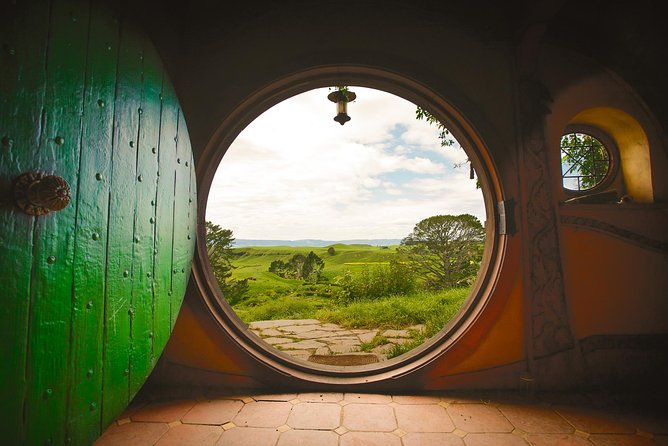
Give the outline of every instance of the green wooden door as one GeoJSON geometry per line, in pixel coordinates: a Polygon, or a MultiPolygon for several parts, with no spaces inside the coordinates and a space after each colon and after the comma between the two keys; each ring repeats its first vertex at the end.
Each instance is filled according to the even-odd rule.
{"type": "Polygon", "coordinates": [[[0,417],[4,444],[90,444],[125,407],[147,378],[167,342],[185,292],[193,254],[196,219],[195,178],[189,138],[176,95],[155,50],[145,35],[101,1],[29,1],[3,7],[0,31],[0,265],[0,359],[0,417]],[[40,216],[27,215],[15,207],[12,197],[13,182],[21,173],[38,171],[63,177],[71,187],[71,201],[65,209],[40,216]]]}

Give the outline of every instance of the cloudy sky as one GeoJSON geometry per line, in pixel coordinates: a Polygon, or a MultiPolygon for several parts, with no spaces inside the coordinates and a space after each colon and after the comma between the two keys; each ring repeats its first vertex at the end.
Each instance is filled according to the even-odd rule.
{"type": "Polygon", "coordinates": [[[321,239],[328,240],[402,238],[410,233],[416,222],[433,215],[470,213],[485,221],[482,193],[470,179],[468,165],[454,169],[455,164],[465,160],[466,156],[459,146],[441,148],[436,127],[415,119],[415,105],[389,93],[358,87],[351,87],[358,99],[347,107],[352,120],[342,126],[334,121],[335,105],[327,100],[328,88],[317,89],[293,97],[271,108],[250,124],[233,142],[219,166],[209,195],[206,218],[233,231],[235,237],[241,239],[321,239]]]}

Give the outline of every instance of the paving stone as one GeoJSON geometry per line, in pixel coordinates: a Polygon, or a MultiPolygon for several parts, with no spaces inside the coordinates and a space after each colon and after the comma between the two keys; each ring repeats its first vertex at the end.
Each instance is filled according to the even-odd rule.
{"type": "Polygon", "coordinates": [[[312,354],[313,353],[309,350],[285,350],[284,353],[285,353],[292,357],[304,360],[308,360],[308,359],[312,354]]]}
{"type": "Polygon", "coordinates": [[[296,393],[281,393],[279,394],[270,394],[254,395],[253,398],[256,401],[289,401],[293,400],[298,397],[296,393]]]}
{"type": "Polygon", "coordinates": [[[328,347],[321,347],[316,350],[314,354],[317,355],[328,355],[332,354],[332,353],[328,347]]]}
{"type": "Polygon", "coordinates": [[[331,338],[338,336],[338,332],[334,332],[319,330],[312,330],[314,331],[302,332],[297,335],[303,339],[331,338]]]}
{"type": "Polygon", "coordinates": [[[323,342],[332,343],[343,343],[348,342],[352,343],[361,344],[361,343],[358,337],[354,336],[334,336],[336,337],[331,337],[322,339],[323,342]]]}
{"type": "Polygon", "coordinates": [[[306,324],[302,325],[293,325],[281,327],[282,332],[298,333],[302,333],[320,329],[322,327],[318,324],[306,324]]]}
{"type": "Polygon", "coordinates": [[[271,345],[282,344],[289,343],[294,341],[294,339],[282,337],[269,337],[267,338],[263,338],[263,341],[271,345]]]}
{"type": "Polygon", "coordinates": [[[294,343],[284,344],[278,345],[278,347],[284,350],[312,349],[315,349],[326,346],[326,344],[317,341],[311,340],[302,340],[304,341],[292,342],[294,343]]]}
{"type": "Polygon", "coordinates": [[[268,328],[270,329],[261,330],[260,333],[262,337],[280,337],[284,335],[285,334],[281,331],[274,328],[268,328]]]}
{"type": "Polygon", "coordinates": [[[408,327],[408,330],[412,330],[416,331],[421,332],[425,330],[425,325],[421,324],[416,324],[418,325],[415,325],[408,327]]]}
{"type": "Polygon", "coordinates": [[[351,343],[342,343],[330,344],[329,347],[332,353],[337,354],[347,353],[359,351],[360,343],[349,342],[351,343]]]}
{"type": "Polygon", "coordinates": [[[388,341],[393,344],[401,345],[405,344],[411,340],[408,338],[387,338],[388,341]]]}
{"type": "Polygon", "coordinates": [[[378,330],[374,330],[366,332],[360,333],[358,335],[359,340],[363,343],[370,342],[376,337],[378,330]]]}
{"type": "Polygon", "coordinates": [[[398,330],[388,329],[390,330],[385,330],[381,335],[390,338],[394,338],[398,337],[402,338],[406,338],[410,337],[408,330],[398,330]]]}
{"type": "Polygon", "coordinates": [[[383,355],[388,353],[394,348],[394,344],[389,343],[387,344],[380,345],[372,349],[371,352],[376,354],[383,355]]]}
{"type": "Polygon", "coordinates": [[[302,325],[312,325],[321,323],[316,319],[301,319],[299,320],[278,320],[258,321],[252,322],[248,325],[251,330],[258,329],[272,328],[289,326],[302,325]]]}

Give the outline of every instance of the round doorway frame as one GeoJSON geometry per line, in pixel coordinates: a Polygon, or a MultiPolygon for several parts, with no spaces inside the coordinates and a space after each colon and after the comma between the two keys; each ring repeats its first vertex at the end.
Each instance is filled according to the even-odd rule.
{"type": "Polygon", "coordinates": [[[495,288],[505,249],[505,237],[499,235],[496,203],[502,200],[502,189],[492,158],[481,137],[471,122],[453,105],[422,83],[398,73],[375,67],[355,65],[332,65],[315,67],[297,72],[271,82],[247,97],[226,116],[197,160],[196,169],[198,181],[198,236],[192,276],[193,285],[213,319],[241,349],[266,366],[280,373],[306,382],[333,385],[352,385],[383,381],[408,374],[421,368],[447,353],[467,331],[488,304],[495,288]],[[228,148],[245,127],[268,109],[288,98],[316,88],[329,87],[335,85],[347,85],[373,88],[399,96],[428,110],[444,124],[461,144],[472,163],[481,185],[486,213],[485,231],[486,237],[483,259],[477,278],[468,297],[458,312],[439,333],[412,350],[396,358],[365,366],[329,366],[298,360],[283,353],[262,341],[241,321],[224,298],[210,267],[205,246],[205,217],[209,191],[217,169],[228,148]]]}

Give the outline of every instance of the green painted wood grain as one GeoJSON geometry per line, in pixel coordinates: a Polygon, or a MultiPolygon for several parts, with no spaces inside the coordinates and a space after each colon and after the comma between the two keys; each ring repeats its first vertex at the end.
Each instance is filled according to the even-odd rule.
{"type": "Polygon", "coordinates": [[[158,188],[156,202],[156,214],[157,224],[156,229],[155,284],[156,295],[154,308],[155,348],[162,352],[171,331],[171,303],[173,294],[171,290],[172,266],[173,221],[175,176],[176,156],[176,145],[178,118],[178,101],[174,91],[168,82],[163,82],[162,109],[160,142],[158,147],[159,157],[159,169],[158,188]]]}
{"type": "Polygon", "coordinates": [[[103,397],[103,424],[108,424],[129,402],[130,346],[131,321],[134,310],[131,306],[133,257],[135,239],[134,228],[134,201],[136,181],[136,146],[139,127],[139,109],[141,105],[141,81],[142,60],[140,56],[143,46],[135,28],[126,21],[122,21],[121,27],[114,123],[114,141],[112,152],[111,191],[108,228],[107,284],[105,318],[105,345],[103,397]]]}
{"type": "Polygon", "coordinates": [[[134,396],[141,387],[153,367],[152,357],[153,347],[154,267],[153,260],[155,245],[154,225],[156,216],[154,202],[157,190],[158,170],[157,146],[159,142],[161,111],[160,97],[162,90],[162,65],[159,57],[151,45],[145,45],[143,52],[143,83],[139,142],[137,146],[137,172],[135,219],[135,232],[142,235],[140,242],[135,244],[134,261],[133,305],[135,312],[132,327],[132,337],[130,397],[134,396]]]}
{"type": "MultiPolygon", "coordinates": [[[[189,138],[183,113],[179,110],[178,131],[176,149],[177,157],[174,196],[174,227],[172,261],[172,296],[182,296],[185,292],[185,288],[190,272],[190,263],[186,261],[193,236],[188,231],[188,220],[191,154],[189,138]]],[[[172,298],[171,307],[171,327],[173,328],[180,309],[181,300],[172,298]]]]}
{"type": "Polygon", "coordinates": [[[67,420],[67,438],[71,439],[73,444],[90,444],[99,436],[102,401],[102,373],[105,279],[110,169],[113,132],[114,101],[119,33],[118,21],[114,20],[108,6],[99,2],[91,2],[90,30],[96,30],[89,35],[82,127],[80,169],[78,192],[74,261],[74,296],[72,312],[72,352],[70,356],[69,390],[67,420]]]}
{"type": "MultiPolygon", "coordinates": [[[[65,425],[61,418],[53,415],[66,413],[68,360],[70,354],[74,237],[76,206],[70,205],[63,210],[37,218],[35,228],[33,271],[31,279],[31,306],[27,372],[28,386],[26,401],[26,442],[30,444],[63,444],[65,440],[65,425]]],[[[81,120],[89,13],[87,4],[76,1],[54,1],[52,5],[46,68],[47,79],[42,131],[39,147],[35,155],[41,169],[62,176],[71,187],[77,185],[81,120]]],[[[72,203],[77,201],[76,188],[72,188],[72,203]]]]}
{"type": "Polygon", "coordinates": [[[0,207],[0,280],[7,297],[0,310],[1,350],[9,365],[1,369],[3,442],[14,444],[52,443],[88,444],[119,415],[147,377],[165,345],[182,300],[190,268],[195,229],[194,174],[190,144],[178,101],[153,46],[143,33],[124,19],[115,19],[106,2],[67,0],[48,2],[30,0],[9,8],[1,33],[3,48],[0,70],[0,136],[5,142],[0,147],[0,185],[4,197],[10,196],[11,179],[27,170],[41,170],[63,176],[72,188],[72,202],[64,210],[37,218],[21,214],[6,197],[0,207]]]}
{"type": "Polygon", "coordinates": [[[25,444],[23,409],[24,402],[28,323],[34,218],[15,209],[10,199],[12,180],[22,172],[38,167],[34,158],[34,148],[38,146],[40,136],[39,125],[44,98],[46,74],[44,70],[47,37],[49,26],[49,1],[14,6],[3,11],[3,25],[0,29],[0,43],[3,48],[0,57],[0,195],[0,276],[4,298],[0,310],[0,356],[3,362],[0,372],[0,429],[3,433],[3,441],[7,444],[25,444]],[[20,32],[25,29],[32,29],[31,33],[20,32]]]}

